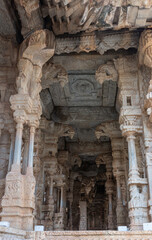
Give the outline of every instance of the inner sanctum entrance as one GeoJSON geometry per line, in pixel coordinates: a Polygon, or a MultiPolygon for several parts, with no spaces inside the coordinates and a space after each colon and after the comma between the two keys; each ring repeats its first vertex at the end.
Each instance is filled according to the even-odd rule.
{"type": "Polygon", "coordinates": [[[71,174],[76,176],[74,181],[73,196],[73,200],[72,211],[74,222],[73,221],[74,230],[83,229],[85,228],[89,230],[100,230],[107,229],[107,221],[106,217],[108,214],[108,206],[107,204],[108,200],[106,194],[105,186],[106,180],[106,173],[105,164],[97,166],[95,160],[95,156],[82,156],[82,162],[80,167],[75,166],[72,170],[71,174]]]}

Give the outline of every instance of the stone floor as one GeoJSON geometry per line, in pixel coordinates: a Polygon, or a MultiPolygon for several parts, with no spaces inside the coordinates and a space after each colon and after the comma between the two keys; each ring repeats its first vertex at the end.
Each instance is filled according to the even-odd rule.
{"type": "Polygon", "coordinates": [[[152,231],[130,231],[126,232],[110,231],[53,231],[33,232],[27,232],[20,230],[19,230],[12,228],[0,227],[0,240],[19,240],[23,239],[34,240],[151,240],[152,238],[152,231]]]}

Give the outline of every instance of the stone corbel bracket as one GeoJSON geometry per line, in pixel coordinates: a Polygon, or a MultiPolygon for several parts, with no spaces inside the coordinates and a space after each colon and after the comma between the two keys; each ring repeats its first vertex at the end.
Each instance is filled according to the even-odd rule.
{"type": "Polygon", "coordinates": [[[100,125],[96,127],[95,134],[98,140],[101,136],[106,136],[112,138],[118,138],[122,137],[121,135],[120,126],[118,122],[114,121],[113,122],[100,124],[100,125]]]}
{"type": "Polygon", "coordinates": [[[45,62],[46,62],[54,55],[55,43],[55,38],[53,34],[53,33],[48,30],[40,30],[36,31],[27,38],[25,39],[21,45],[19,55],[20,59],[23,58],[28,59],[34,64],[32,65],[37,65],[41,67],[43,66],[45,62]]]}
{"type": "Polygon", "coordinates": [[[43,68],[42,73],[42,80],[41,78],[42,83],[42,87],[43,89],[48,88],[49,88],[51,84],[56,83],[60,83],[61,87],[64,87],[68,82],[68,75],[65,69],[60,65],[55,64],[51,63],[46,63],[43,68]]]}
{"type": "Polygon", "coordinates": [[[108,64],[104,64],[99,67],[96,72],[95,76],[97,81],[101,84],[103,84],[105,80],[106,81],[112,81],[117,82],[118,78],[118,74],[116,70],[113,62],[111,61],[110,61],[108,62],[106,63],[108,64]]]}
{"type": "Polygon", "coordinates": [[[82,159],[78,156],[80,155],[75,154],[71,156],[71,165],[72,167],[76,165],[79,167],[81,167],[82,161],[82,159]]]}
{"type": "Polygon", "coordinates": [[[73,128],[71,126],[57,123],[52,122],[54,121],[49,121],[44,118],[42,118],[40,124],[40,130],[41,128],[44,133],[45,137],[45,155],[49,153],[47,152],[52,152],[52,155],[55,157],[57,153],[58,141],[59,138],[62,137],[70,137],[72,139],[74,136],[75,132],[73,128]]]}
{"type": "Polygon", "coordinates": [[[36,118],[38,121],[42,112],[39,94],[41,90],[41,84],[40,84],[42,72],[42,67],[45,63],[47,61],[53,56],[55,47],[54,42],[54,37],[53,33],[48,30],[38,30],[25,39],[21,45],[19,52],[19,61],[18,63],[19,75],[16,81],[17,85],[18,94],[11,96],[10,101],[12,110],[17,111],[15,110],[20,110],[24,111],[26,116],[28,121],[32,118],[36,118]]]}

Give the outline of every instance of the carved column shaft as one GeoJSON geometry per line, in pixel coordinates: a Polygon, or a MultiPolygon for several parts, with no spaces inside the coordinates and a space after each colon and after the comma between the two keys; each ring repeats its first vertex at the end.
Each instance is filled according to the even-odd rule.
{"type": "Polygon", "coordinates": [[[13,163],[16,164],[20,165],[21,159],[21,150],[22,142],[23,126],[23,121],[18,121],[16,127],[16,133],[15,146],[14,155],[14,159],[13,163]]]}
{"type": "Polygon", "coordinates": [[[51,177],[50,187],[49,190],[50,196],[53,196],[53,177],[51,177]]]}
{"type": "Polygon", "coordinates": [[[122,197],[121,190],[120,181],[120,177],[118,177],[120,176],[116,177],[117,187],[117,200],[118,202],[122,202],[122,197]]]}
{"type": "Polygon", "coordinates": [[[13,163],[14,153],[15,141],[15,137],[14,133],[11,133],[11,142],[10,149],[9,160],[8,171],[12,170],[11,169],[11,167],[13,163]]]}
{"type": "Polygon", "coordinates": [[[28,167],[33,168],[33,158],[34,144],[34,140],[35,130],[35,126],[31,126],[30,129],[30,135],[29,146],[29,150],[28,163],[28,167]]]}
{"type": "Polygon", "coordinates": [[[129,134],[129,136],[127,136],[128,147],[129,163],[129,177],[133,177],[131,176],[138,177],[139,175],[137,161],[136,151],[135,140],[135,136],[133,134],[129,134]]]}
{"type": "Polygon", "coordinates": [[[26,174],[27,167],[28,161],[29,146],[29,139],[26,138],[24,141],[24,149],[23,158],[22,173],[25,174],[26,174]]]}

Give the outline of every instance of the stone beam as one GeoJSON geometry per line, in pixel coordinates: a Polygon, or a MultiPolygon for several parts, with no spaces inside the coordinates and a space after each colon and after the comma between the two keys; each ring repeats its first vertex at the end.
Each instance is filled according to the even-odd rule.
{"type": "Polygon", "coordinates": [[[62,38],[63,37],[57,37],[56,39],[56,43],[55,54],[59,55],[64,53],[68,53],[77,52],[75,53],[86,52],[96,51],[98,52],[102,55],[109,50],[114,50],[116,51],[120,49],[126,49],[133,48],[137,49],[138,48],[139,38],[139,32],[135,31],[137,32],[131,32],[117,33],[109,34],[101,33],[103,32],[85,34],[83,33],[79,36],[70,36],[62,38]]]}

